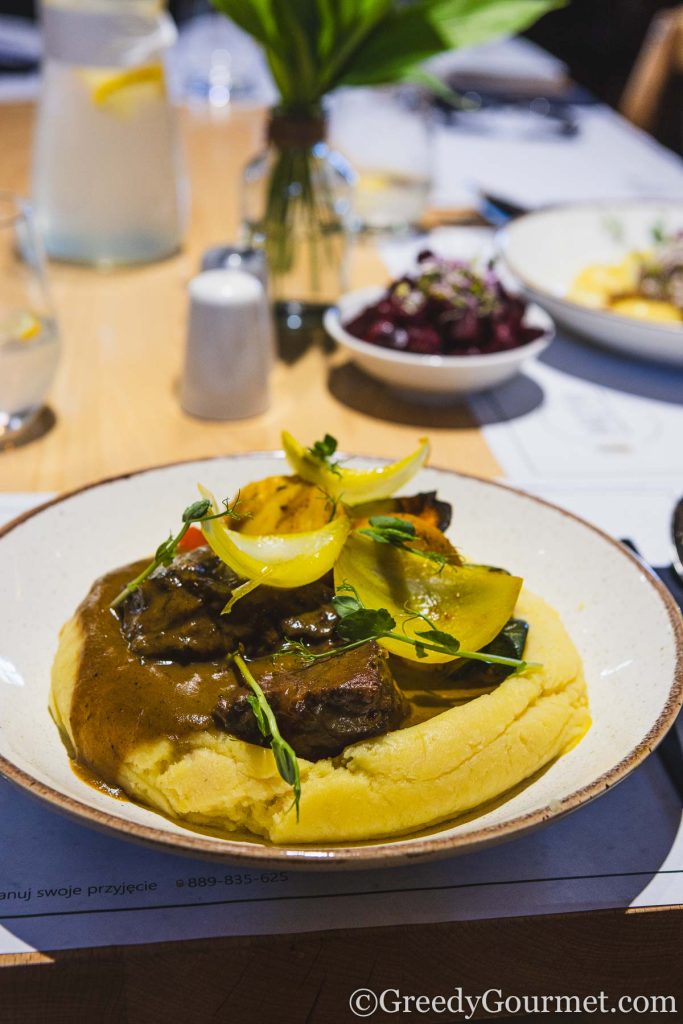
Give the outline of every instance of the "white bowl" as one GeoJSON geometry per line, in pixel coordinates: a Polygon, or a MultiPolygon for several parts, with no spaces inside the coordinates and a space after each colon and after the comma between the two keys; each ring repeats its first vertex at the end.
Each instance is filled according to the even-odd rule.
{"type": "Polygon", "coordinates": [[[348,351],[354,361],[370,375],[418,400],[433,398],[449,399],[455,396],[483,391],[495,387],[517,374],[528,361],[538,356],[550,343],[555,334],[552,319],[538,306],[530,303],[524,319],[526,325],[540,328],[544,333],[534,341],[513,350],[479,355],[462,355],[430,356],[386,349],[362,340],[349,333],[343,325],[379,299],[387,290],[383,287],[374,286],[352,291],[341,296],[336,306],[328,308],[324,317],[324,326],[330,336],[348,351]]]}
{"type": "Polygon", "coordinates": [[[222,838],[198,833],[135,803],[112,799],[75,775],[48,708],[50,673],[60,627],[69,618],[98,575],[152,552],[201,481],[218,494],[234,493],[249,481],[287,471],[281,454],[263,453],[180,464],[120,477],[67,495],[0,530],[0,614],[3,627],[0,654],[0,771],[58,809],[129,838],[156,843],[171,851],[257,864],[350,868],[413,863],[416,859],[450,855],[508,839],[553,820],[606,791],[644,760],[673,722],[683,698],[683,622],[671,596],[624,547],[577,518],[536,498],[493,483],[432,468],[422,470],[408,491],[434,490],[456,510],[452,538],[474,560],[508,567],[558,610],[584,661],[593,725],[580,744],[527,784],[471,816],[398,839],[348,845],[273,846],[256,838],[222,838]]]}
{"type": "Polygon", "coordinates": [[[591,263],[619,263],[629,251],[652,248],[652,228],[659,224],[668,232],[683,230],[683,202],[645,201],[582,204],[553,207],[524,215],[507,225],[498,234],[498,248],[509,270],[522,286],[526,295],[543,306],[558,323],[609,348],[642,358],[683,365],[683,325],[649,323],[603,310],[595,310],[571,301],[566,297],[578,273],[591,263]]]}

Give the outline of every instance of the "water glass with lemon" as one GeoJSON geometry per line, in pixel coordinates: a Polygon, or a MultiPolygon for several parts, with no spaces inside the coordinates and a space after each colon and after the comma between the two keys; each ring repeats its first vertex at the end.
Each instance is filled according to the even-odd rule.
{"type": "Polygon", "coordinates": [[[59,352],[58,333],[45,281],[42,247],[34,226],[30,208],[25,201],[8,193],[0,193],[0,448],[19,437],[36,417],[55,374],[59,352]]]}
{"type": "Polygon", "coordinates": [[[348,159],[356,174],[352,215],[358,230],[382,233],[400,233],[412,230],[419,224],[428,204],[432,185],[433,131],[431,109],[427,98],[418,90],[410,87],[356,88],[340,89],[330,100],[330,144],[348,159]]]}
{"type": "Polygon", "coordinates": [[[60,259],[102,265],[139,263],[162,258],[178,250],[184,223],[183,175],[174,112],[168,96],[163,60],[165,51],[175,38],[175,29],[160,0],[44,0],[42,15],[45,56],[41,97],[34,148],[33,193],[39,223],[49,255],[60,259]]]}

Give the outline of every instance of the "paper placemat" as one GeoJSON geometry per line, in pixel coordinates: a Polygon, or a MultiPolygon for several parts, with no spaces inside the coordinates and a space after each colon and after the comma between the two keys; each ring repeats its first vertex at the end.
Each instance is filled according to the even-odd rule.
{"type": "Polygon", "coordinates": [[[504,917],[683,902],[683,829],[679,802],[657,758],[651,760],[608,795],[554,825],[500,847],[444,861],[387,870],[336,873],[266,871],[160,853],[77,825],[10,785],[0,780],[0,953],[154,942],[216,936],[265,934],[504,917]]]}
{"type": "MultiPolygon", "coordinates": [[[[235,935],[266,934],[477,919],[683,903],[683,822],[679,798],[656,755],[612,792],[553,825],[500,847],[435,863],[383,870],[335,873],[266,871],[167,854],[89,829],[61,815],[8,782],[0,779],[0,954],[235,935]]],[[[35,503],[37,495],[0,495],[0,523],[35,503]]]]}
{"type": "Polygon", "coordinates": [[[524,373],[492,392],[471,398],[469,405],[506,477],[527,490],[534,491],[590,520],[615,537],[631,537],[650,564],[665,565],[671,561],[670,523],[674,505],[683,491],[683,369],[634,362],[560,334],[540,360],[526,367],[524,373]]]}

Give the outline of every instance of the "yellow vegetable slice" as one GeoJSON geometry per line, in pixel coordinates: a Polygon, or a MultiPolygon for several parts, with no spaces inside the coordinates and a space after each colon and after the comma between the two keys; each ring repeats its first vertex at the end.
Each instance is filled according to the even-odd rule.
{"type": "MultiPolygon", "coordinates": [[[[426,615],[434,627],[456,637],[464,651],[476,652],[490,642],[500,631],[512,615],[523,581],[501,570],[486,566],[445,564],[441,569],[434,563],[389,545],[379,543],[354,531],[349,537],[334,567],[335,586],[352,583],[366,607],[387,609],[397,622],[395,632],[403,632],[409,637],[419,640],[417,633],[429,628],[423,619],[411,618],[411,610],[426,615]]],[[[394,654],[426,664],[452,661],[456,657],[429,651],[426,658],[418,659],[414,646],[383,637],[379,643],[394,654]]]]}
{"type": "MultiPolygon", "coordinates": [[[[262,583],[274,587],[286,589],[303,586],[318,579],[331,569],[343,548],[350,526],[346,516],[341,516],[319,529],[306,532],[284,534],[256,535],[242,534],[230,529],[222,518],[201,523],[203,534],[215,554],[241,576],[253,582],[253,586],[245,584],[236,591],[227,609],[240,596],[262,583]]],[[[199,490],[203,497],[211,500],[214,513],[221,510],[214,497],[207,489],[200,485],[199,490]]]]}
{"type": "Polygon", "coordinates": [[[383,467],[370,469],[356,469],[340,466],[333,469],[315,457],[290,434],[284,430],[282,437],[282,443],[289,464],[301,478],[318,486],[333,498],[339,498],[346,504],[351,506],[388,497],[407,484],[426,462],[430,451],[429,441],[425,438],[421,439],[419,446],[412,454],[399,461],[383,467]]]}
{"type": "Polygon", "coordinates": [[[249,483],[240,489],[239,500],[239,511],[245,518],[234,524],[234,529],[243,534],[282,534],[317,530],[330,522],[335,512],[339,515],[345,514],[341,508],[335,509],[334,503],[320,488],[297,477],[280,475],[266,478],[249,483]]]}

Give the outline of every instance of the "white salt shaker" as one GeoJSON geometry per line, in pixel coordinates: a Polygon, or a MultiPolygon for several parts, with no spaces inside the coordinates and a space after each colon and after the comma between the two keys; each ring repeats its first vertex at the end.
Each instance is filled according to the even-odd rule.
{"type": "Polygon", "coordinates": [[[228,269],[216,269],[200,273],[189,284],[190,308],[185,364],[181,387],[181,402],[184,410],[195,416],[211,419],[241,419],[257,415],[265,411],[269,404],[269,377],[274,358],[273,334],[267,300],[263,286],[254,275],[241,271],[228,269]]]}

